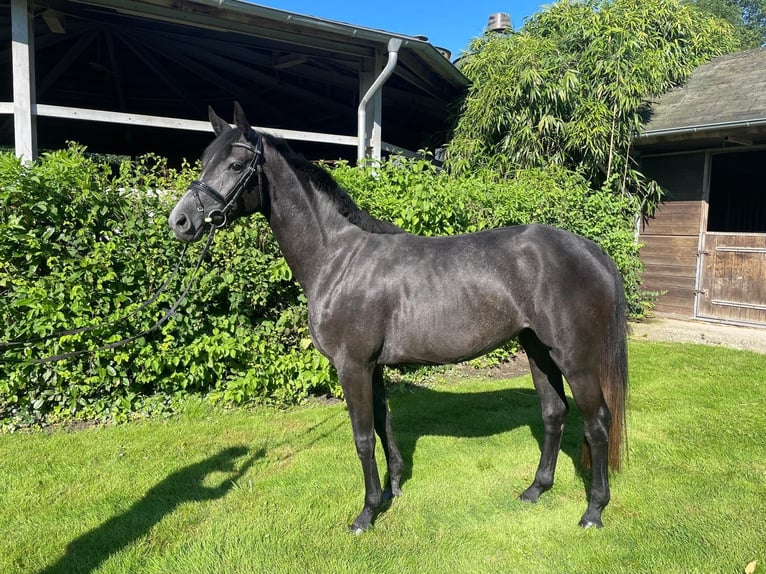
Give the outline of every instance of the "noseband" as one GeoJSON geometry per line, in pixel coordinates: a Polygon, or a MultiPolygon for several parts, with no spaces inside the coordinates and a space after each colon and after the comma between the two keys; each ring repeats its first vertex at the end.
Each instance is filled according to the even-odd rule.
{"type": "Polygon", "coordinates": [[[217,229],[225,227],[228,223],[228,217],[232,210],[241,198],[242,194],[250,188],[253,178],[257,176],[257,185],[262,195],[263,188],[263,170],[262,166],[264,161],[262,137],[258,134],[253,133],[255,140],[251,143],[234,142],[231,146],[244,148],[252,153],[251,159],[238,180],[226,197],[212,187],[200,180],[196,180],[191,183],[188,189],[195,194],[197,202],[197,211],[204,215],[205,211],[199,193],[203,192],[213,199],[218,205],[223,207],[213,209],[204,216],[204,221],[217,229]]]}

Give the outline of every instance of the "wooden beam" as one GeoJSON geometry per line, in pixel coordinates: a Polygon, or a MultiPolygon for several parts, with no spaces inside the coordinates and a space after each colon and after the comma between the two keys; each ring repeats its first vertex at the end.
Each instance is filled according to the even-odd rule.
{"type": "Polygon", "coordinates": [[[59,34],[66,34],[65,23],[65,17],[62,13],[52,9],[46,9],[41,13],[42,18],[52,33],[59,34]]]}
{"type": "MultiPolygon", "coordinates": [[[[365,158],[380,161],[381,157],[382,135],[381,131],[382,115],[382,89],[379,89],[367,103],[365,111],[365,125],[360,127],[364,131],[357,136],[365,139],[363,147],[358,150],[357,159],[361,160],[365,158]]],[[[382,55],[379,51],[374,58],[362,60],[362,67],[359,77],[359,95],[360,101],[375,82],[384,67],[385,62],[382,55]]]]}
{"type": "Polygon", "coordinates": [[[178,45],[173,44],[169,42],[165,44],[144,42],[144,48],[161,56],[171,60],[177,64],[179,71],[183,69],[192,74],[206,81],[217,85],[223,90],[227,92],[233,99],[241,101],[246,101],[251,93],[242,85],[216,72],[216,70],[201,62],[198,58],[192,57],[178,45]]]}
{"type": "MultiPolygon", "coordinates": [[[[301,99],[310,104],[318,104],[326,108],[339,113],[348,113],[349,108],[332,99],[300,87],[281,82],[272,75],[267,74],[244,62],[251,60],[258,61],[257,50],[237,48],[222,43],[201,40],[193,41],[186,37],[179,36],[172,44],[185,54],[184,59],[188,60],[193,58],[213,68],[224,66],[227,74],[237,78],[247,79],[261,86],[277,89],[281,92],[301,99]]],[[[263,64],[270,68],[274,65],[269,60],[263,64]]],[[[144,42],[150,44],[148,37],[144,42]]]]}
{"type": "Polygon", "coordinates": [[[272,68],[280,70],[289,68],[307,63],[309,61],[309,57],[305,55],[289,54],[273,58],[274,59],[272,68]]]}
{"type": "Polygon", "coordinates": [[[34,30],[33,23],[27,0],[11,0],[12,36],[12,54],[14,134],[15,153],[25,160],[30,161],[34,160],[37,153],[36,130],[36,120],[33,113],[33,108],[35,104],[34,69],[34,30]]]}
{"type": "MultiPolygon", "coordinates": [[[[144,49],[142,44],[134,39],[125,38],[121,33],[117,33],[117,36],[123,45],[135,55],[153,73],[157,76],[162,84],[163,84],[181,100],[186,103],[190,110],[199,111],[200,105],[191,98],[187,90],[182,89],[179,82],[169,70],[163,68],[156,58],[146,49],[144,49]]],[[[204,105],[201,110],[204,111],[204,105]]]]}
{"type": "MultiPolygon", "coordinates": [[[[79,120],[142,126],[191,131],[208,132],[213,130],[207,121],[188,120],[177,118],[170,118],[75,108],[40,104],[36,106],[36,115],[40,116],[79,120]]],[[[255,129],[281,138],[293,141],[307,141],[357,147],[357,138],[352,136],[257,127],[255,129]]],[[[390,153],[416,158],[423,157],[419,154],[383,141],[381,145],[382,149],[390,153]]],[[[0,102],[0,115],[8,115],[13,114],[14,106],[13,102],[0,102]]]]}
{"type": "MultiPolygon", "coordinates": [[[[330,54],[345,54],[351,56],[369,57],[373,50],[364,43],[356,41],[356,36],[363,32],[352,26],[326,23],[322,26],[322,21],[243,2],[237,3],[235,9],[219,0],[208,3],[179,0],[143,0],[139,2],[127,0],[79,0],[79,3],[112,7],[119,13],[144,19],[151,19],[229,33],[234,32],[253,37],[263,38],[286,43],[290,45],[301,45],[313,51],[322,50],[330,54]],[[339,39],[338,28],[345,30],[345,37],[339,39]]],[[[372,35],[383,35],[373,31],[372,35]]]]}
{"type": "Polygon", "coordinates": [[[110,32],[106,32],[106,39],[107,49],[111,71],[110,75],[112,79],[120,108],[123,111],[127,110],[125,95],[123,88],[123,80],[118,59],[116,53],[114,42],[114,35],[110,32]]]}
{"type": "MultiPolygon", "coordinates": [[[[206,132],[213,132],[210,123],[206,121],[188,120],[180,118],[171,118],[97,110],[39,104],[34,108],[37,116],[54,117],[67,119],[153,127],[160,128],[206,132]]],[[[355,147],[358,139],[354,136],[259,127],[253,129],[288,140],[317,142],[355,147]]],[[[5,109],[6,104],[0,103],[0,113],[5,109]]]]}

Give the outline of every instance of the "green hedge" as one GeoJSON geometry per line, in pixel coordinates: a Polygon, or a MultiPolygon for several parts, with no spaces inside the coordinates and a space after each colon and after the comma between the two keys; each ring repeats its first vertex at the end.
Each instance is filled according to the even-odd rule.
{"type": "MultiPolygon", "coordinates": [[[[124,420],[137,414],[171,412],[179,396],[197,392],[224,404],[295,402],[316,393],[340,394],[330,363],[313,348],[307,328],[305,301],[263,219],[257,215],[218,235],[187,302],[161,332],[121,348],[42,365],[31,364],[30,359],[93,346],[119,339],[149,327],[178,295],[185,278],[179,278],[156,304],[118,325],[42,343],[31,348],[0,350],[0,419],[6,428],[70,418],[124,420]]],[[[165,219],[174,202],[198,170],[196,165],[171,170],[164,159],[152,156],[108,166],[89,159],[76,145],[47,155],[27,166],[10,154],[0,154],[0,337],[2,341],[39,337],[61,330],[103,323],[130,313],[166,280],[183,247],[172,239],[165,219]]],[[[632,206],[628,200],[588,190],[582,178],[566,172],[526,171],[510,182],[495,181],[489,173],[456,180],[425,162],[396,160],[373,170],[339,165],[332,171],[363,208],[418,234],[458,233],[533,220],[565,227],[599,241],[616,260],[624,275],[633,310],[640,313],[643,305],[636,280],[640,269],[633,235],[632,206]]],[[[201,251],[199,243],[188,250],[187,270],[201,251]]]]}

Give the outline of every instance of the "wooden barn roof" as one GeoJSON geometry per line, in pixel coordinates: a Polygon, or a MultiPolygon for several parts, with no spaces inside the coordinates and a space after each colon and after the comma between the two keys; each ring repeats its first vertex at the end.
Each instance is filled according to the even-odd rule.
{"type": "Polygon", "coordinates": [[[681,145],[697,148],[701,147],[766,143],[766,48],[759,48],[718,57],[698,67],[686,84],[665,94],[657,101],[651,103],[645,128],[637,142],[640,147],[663,145],[677,147],[681,145]]]}

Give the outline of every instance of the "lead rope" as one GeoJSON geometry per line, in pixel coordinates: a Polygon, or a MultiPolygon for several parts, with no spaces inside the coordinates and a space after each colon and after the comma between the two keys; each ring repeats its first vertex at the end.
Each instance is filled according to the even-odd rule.
{"type": "MultiPolygon", "coordinates": [[[[32,360],[8,361],[0,358],[0,362],[8,362],[34,364],[43,364],[88,354],[92,354],[99,351],[118,348],[148,335],[160,329],[175,313],[188,294],[196,280],[197,274],[212,243],[217,227],[211,226],[208,237],[187,284],[178,298],[151,327],[135,335],[107,344],[93,348],[74,351],[32,360]]],[[[185,246],[180,258],[173,273],[157,291],[137,308],[124,317],[100,324],[60,332],[27,341],[20,341],[0,342],[0,348],[14,348],[23,347],[53,339],[58,339],[68,335],[78,334],[121,323],[156,301],[178,272],[188,246],[185,246]]]]}

